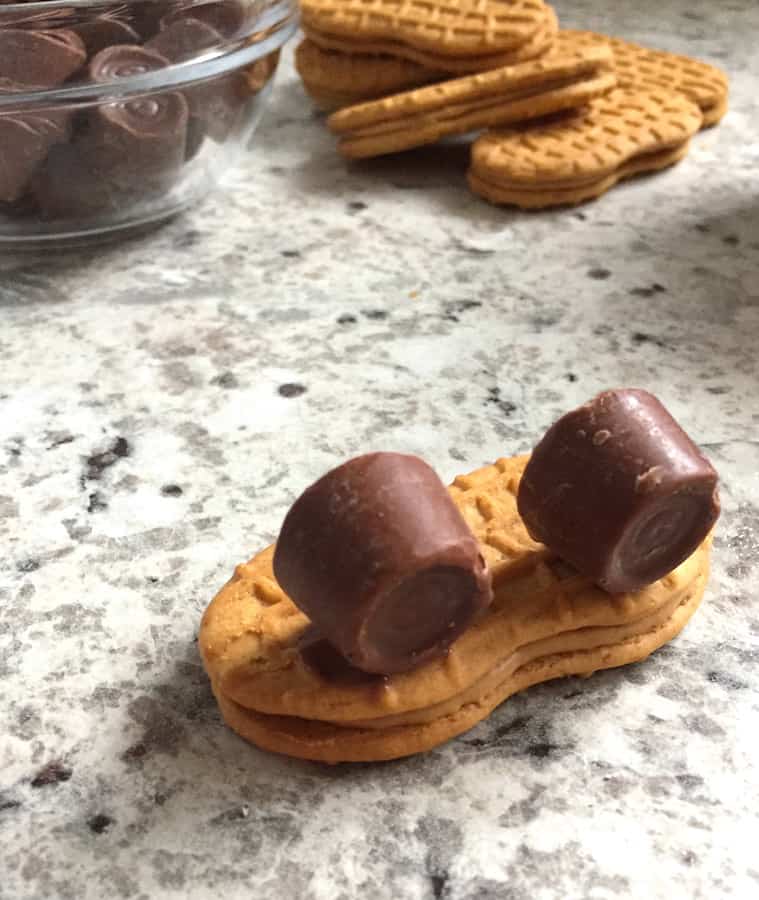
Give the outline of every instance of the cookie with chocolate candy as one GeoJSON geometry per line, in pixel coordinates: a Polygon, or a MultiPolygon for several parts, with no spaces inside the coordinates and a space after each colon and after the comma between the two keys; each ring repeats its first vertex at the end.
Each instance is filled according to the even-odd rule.
{"type": "MultiPolygon", "coordinates": [[[[540,682],[567,675],[582,675],[640,660],[677,635],[700,604],[709,570],[711,506],[701,519],[702,539],[680,563],[670,555],[673,569],[640,589],[611,595],[599,586],[595,574],[581,571],[530,535],[516,504],[528,457],[507,458],[454,480],[446,502],[421,461],[382,460],[376,473],[362,474],[379,453],[340,466],[305,492],[288,515],[279,542],[239,567],[204,612],[199,638],[201,655],[225,721],[244,738],[268,750],[324,762],[387,760],[425,751],[471,728],[514,692],[540,682]],[[447,570],[455,559],[456,576],[443,578],[436,592],[434,573],[447,570]],[[409,480],[415,470],[425,475],[413,485],[409,480]],[[454,639],[440,639],[449,623],[454,639]]],[[[654,443],[648,448],[657,459],[668,454],[654,443]]],[[[607,460],[597,459],[601,481],[607,460]]],[[[620,518],[627,522],[629,511],[620,504],[620,518]]]]}

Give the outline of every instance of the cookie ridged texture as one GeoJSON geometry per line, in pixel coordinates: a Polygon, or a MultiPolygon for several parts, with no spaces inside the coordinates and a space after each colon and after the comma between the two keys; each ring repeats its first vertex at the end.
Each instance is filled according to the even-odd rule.
{"type": "Polygon", "coordinates": [[[297,47],[295,53],[295,66],[307,90],[316,96],[335,98],[342,106],[389,95],[446,77],[441,73],[409,60],[385,55],[355,54],[325,50],[306,37],[297,47]]]}
{"type": "Polygon", "coordinates": [[[304,35],[323,48],[350,53],[390,55],[411,60],[429,68],[454,74],[464,74],[483,71],[532,59],[542,55],[550,50],[558,29],[558,20],[552,7],[547,6],[545,18],[540,26],[528,40],[511,49],[474,55],[451,55],[445,47],[442,51],[426,50],[390,37],[363,39],[355,35],[349,37],[327,33],[303,23],[304,35]]]}
{"type": "Polygon", "coordinates": [[[473,145],[471,171],[483,179],[495,183],[522,184],[534,187],[602,178],[615,172],[635,157],[651,154],[685,144],[701,125],[702,115],[698,107],[678,92],[666,90],[616,90],[590,104],[585,111],[526,129],[508,129],[491,132],[480,137],[473,145]]]}
{"type": "Polygon", "coordinates": [[[685,157],[691,143],[687,141],[668,150],[633,157],[613,172],[600,178],[579,181],[575,183],[536,183],[532,185],[523,183],[490,182],[480,177],[471,168],[466,176],[471,190],[494,204],[518,206],[523,209],[544,209],[550,207],[577,205],[600,196],[622,180],[645,173],[656,172],[673,165],[685,157]]]}
{"type": "Polygon", "coordinates": [[[666,89],[678,91],[697,104],[704,114],[704,125],[714,125],[726,112],[729,89],[729,81],[727,75],[717,67],[703,61],[661,50],[649,48],[615,37],[611,37],[589,31],[560,30],[551,49],[555,53],[564,53],[570,50],[580,51],[599,46],[610,46],[614,54],[617,77],[620,88],[666,89]]]}
{"type": "Polygon", "coordinates": [[[588,676],[598,670],[624,665],[642,660],[679,633],[699,606],[708,575],[708,558],[703,547],[697,553],[703,563],[700,571],[672,613],[657,626],[586,650],[579,647],[530,659],[479,697],[431,719],[379,728],[345,725],[293,716],[270,715],[245,708],[224,695],[216,684],[212,685],[223,716],[228,725],[245,739],[267,750],[306,759],[330,763],[389,760],[427,751],[465,732],[484,719],[501,703],[514,693],[552,679],[574,675],[588,676]]]}
{"type": "Polygon", "coordinates": [[[522,123],[562,111],[579,108],[614,89],[616,81],[608,58],[606,66],[596,60],[562,60],[557,57],[552,64],[541,60],[444,83],[343,110],[330,118],[328,124],[340,137],[338,149],[346,158],[363,158],[401,151],[437,142],[443,138],[501,126],[522,123]]]}
{"type": "Polygon", "coordinates": [[[301,0],[301,17],[305,29],[358,40],[391,39],[443,55],[482,55],[512,49],[529,40],[544,22],[547,14],[544,0],[423,0],[301,0]]]}
{"type": "Polygon", "coordinates": [[[569,79],[580,79],[604,69],[612,70],[612,56],[609,48],[593,48],[584,53],[570,53],[563,57],[553,56],[455,79],[409,91],[342,110],[329,118],[328,125],[333,131],[339,134],[353,131],[383,122],[391,122],[440,110],[444,110],[489,98],[508,100],[510,92],[531,90],[545,86],[547,90],[558,81],[569,79]]]}

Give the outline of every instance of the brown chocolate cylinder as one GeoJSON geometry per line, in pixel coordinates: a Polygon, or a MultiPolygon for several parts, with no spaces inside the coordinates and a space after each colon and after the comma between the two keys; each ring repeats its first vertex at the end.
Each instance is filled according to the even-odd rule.
{"type": "Polygon", "coordinates": [[[386,674],[405,671],[443,653],[493,597],[490,575],[477,542],[436,473],[420,458],[396,453],[375,453],[357,457],[326,474],[302,494],[287,514],[275,550],[273,567],[280,585],[330,643],[354,666],[368,672],[386,674]]]}
{"type": "Polygon", "coordinates": [[[87,154],[83,154],[78,140],[68,144],[61,144],[53,147],[32,181],[32,189],[41,218],[48,220],[71,220],[84,219],[122,209],[129,198],[101,174],[96,163],[89,159],[87,154]]]}
{"type": "Polygon", "coordinates": [[[183,62],[200,54],[207,49],[222,45],[224,40],[221,34],[213,27],[201,21],[191,18],[180,18],[163,29],[146,43],[145,47],[159,53],[173,63],[183,62]]]}
{"type": "Polygon", "coordinates": [[[518,509],[530,534],[609,592],[635,591],[663,577],[687,558],[706,537],[720,514],[716,471],[661,403],[649,392],[633,389],[608,390],[559,419],[548,431],[535,448],[523,474],[518,493],[518,509]]]}
{"type": "Polygon", "coordinates": [[[238,0],[209,0],[209,2],[200,2],[193,5],[185,5],[177,7],[163,17],[161,21],[161,28],[166,29],[179,21],[191,19],[208,25],[227,38],[232,38],[240,32],[248,17],[248,11],[243,3],[238,0]]]}
{"type": "Polygon", "coordinates": [[[81,67],[86,62],[86,51],[81,39],[72,31],[67,29],[34,31],[22,29],[0,28],[0,92],[4,93],[53,87],[63,82],[81,67]]]}
{"type": "Polygon", "coordinates": [[[105,83],[144,74],[153,71],[159,70],[168,66],[170,61],[155,51],[134,44],[110,46],[101,51],[90,61],[88,69],[89,77],[92,82],[105,83]]]}
{"type": "MultiPolygon", "coordinates": [[[[187,103],[180,92],[160,91],[120,102],[105,104],[93,110],[89,118],[86,151],[89,163],[100,174],[123,189],[151,191],[164,189],[176,178],[185,158],[188,117],[187,103]]],[[[107,82],[156,70],[169,65],[169,60],[157,53],[139,46],[119,45],[104,49],[91,60],[89,67],[90,79],[95,82],[107,82]]]]}
{"type": "Polygon", "coordinates": [[[41,110],[37,112],[0,112],[0,202],[13,203],[24,194],[34,174],[45,159],[53,146],[68,139],[70,132],[70,116],[68,112],[57,110],[41,110]]]}
{"type": "Polygon", "coordinates": [[[129,45],[139,43],[141,38],[136,30],[127,23],[111,16],[102,15],[91,19],[79,25],[75,29],[85,46],[88,54],[91,57],[109,46],[125,44],[129,45]]]}
{"type": "Polygon", "coordinates": [[[160,0],[132,0],[128,7],[129,23],[141,36],[145,40],[149,39],[159,31],[161,26],[161,20],[173,10],[186,4],[187,0],[160,0]]]}
{"type": "MultiPolygon", "coordinates": [[[[249,95],[245,88],[245,80],[240,72],[232,72],[186,88],[183,92],[196,125],[202,124],[203,132],[218,142],[225,142],[239,123],[249,95]]],[[[172,21],[144,46],[160,53],[173,63],[179,63],[200,55],[211,48],[223,45],[224,41],[222,34],[210,25],[191,17],[183,17],[172,21]]],[[[197,7],[191,7],[189,13],[197,7]]]]}

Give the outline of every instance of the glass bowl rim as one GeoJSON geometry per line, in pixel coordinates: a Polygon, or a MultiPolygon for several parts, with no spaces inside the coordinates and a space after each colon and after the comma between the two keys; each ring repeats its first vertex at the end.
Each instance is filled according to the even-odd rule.
{"type": "MultiPolygon", "coordinates": [[[[97,9],[128,6],[132,3],[160,2],[160,0],[32,0],[32,2],[26,2],[4,3],[0,4],[0,13],[13,12],[17,13],[30,12],[45,12],[50,13],[56,9],[67,10],[77,9],[78,10],[97,9]]],[[[276,0],[275,4],[270,2],[269,8],[274,7],[294,8],[297,4],[296,0],[276,0]]],[[[207,5],[215,0],[189,0],[187,9],[194,5],[207,5]]],[[[266,11],[265,5],[260,12],[266,11]]],[[[252,0],[253,4],[258,0],[252,0]]]]}
{"type": "MultiPolygon", "coordinates": [[[[215,78],[251,64],[283,46],[299,27],[296,0],[278,0],[266,9],[255,22],[255,30],[274,29],[267,37],[254,43],[249,43],[249,35],[243,35],[202,56],[137,75],[106,82],[64,85],[32,91],[0,93],[0,116],[4,109],[17,113],[31,112],[34,108],[46,108],[73,103],[77,104],[118,102],[168,89],[176,89],[215,78]]],[[[17,8],[45,7],[49,10],[53,3],[45,2],[12,5],[17,8]]],[[[79,0],[81,6],[103,5],[102,0],[79,0]]],[[[71,8],[78,0],[69,0],[60,3],[56,0],[55,5],[71,8]]],[[[2,4],[0,11],[10,9],[10,5],[2,4]]]]}

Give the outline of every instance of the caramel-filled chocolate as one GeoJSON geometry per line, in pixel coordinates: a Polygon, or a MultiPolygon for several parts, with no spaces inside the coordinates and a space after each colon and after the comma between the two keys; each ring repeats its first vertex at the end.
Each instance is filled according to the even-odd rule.
{"type": "Polygon", "coordinates": [[[70,115],[60,110],[42,110],[37,112],[0,112],[0,202],[13,203],[23,195],[36,170],[43,163],[53,145],[68,140],[70,115]]]}
{"type": "Polygon", "coordinates": [[[155,51],[135,45],[117,45],[106,48],[98,53],[90,62],[88,68],[89,77],[92,82],[105,83],[123,78],[127,78],[162,69],[169,65],[169,60],[155,51]]]}
{"type": "Polygon", "coordinates": [[[135,44],[140,42],[140,36],[137,31],[128,24],[110,16],[98,16],[74,28],[83,42],[90,57],[110,46],[125,44],[135,44]]]}
{"type": "Polygon", "coordinates": [[[389,674],[408,670],[442,653],[493,598],[490,576],[476,540],[435,472],[418,457],[392,453],[376,453],[357,457],[331,471],[306,490],[287,513],[275,550],[273,565],[279,583],[323,635],[352,665],[367,672],[389,674]]]}
{"type": "Polygon", "coordinates": [[[175,21],[146,42],[145,47],[159,53],[171,62],[176,63],[185,61],[199,55],[209,48],[222,45],[224,40],[221,34],[213,27],[201,21],[191,18],[183,18],[175,21]]]}
{"type": "MultiPolygon", "coordinates": [[[[196,124],[202,123],[203,131],[218,142],[224,142],[234,130],[241,118],[249,93],[245,89],[245,81],[242,73],[234,72],[185,88],[184,93],[192,117],[196,124]]],[[[160,53],[173,63],[179,63],[200,55],[211,48],[223,45],[225,39],[219,31],[202,21],[189,17],[175,19],[144,46],[160,53]]]]}
{"type": "Polygon", "coordinates": [[[217,2],[198,3],[194,5],[178,7],[164,16],[161,21],[161,29],[168,28],[179,21],[191,19],[201,22],[210,26],[226,38],[232,38],[242,29],[247,17],[247,11],[245,5],[237,0],[217,0],[217,2]]]}
{"type": "MultiPolygon", "coordinates": [[[[188,117],[187,103],[181,93],[161,91],[119,102],[102,105],[92,111],[89,118],[85,152],[90,165],[103,177],[121,189],[143,191],[163,190],[175,179],[185,158],[188,117]]],[[[169,60],[154,51],[139,46],[119,45],[104,49],[91,60],[89,67],[90,79],[95,82],[105,82],[153,71],[169,65],[169,60]]]]}
{"type": "Polygon", "coordinates": [[[0,93],[49,88],[62,83],[81,67],[86,62],[86,52],[83,42],[73,31],[65,29],[32,31],[23,29],[0,28],[0,93]]]}
{"type": "Polygon", "coordinates": [[[52,148],[45,161],[32,180],[32,189],[41,217],[47,220],[74,220],[112,212],[122,208],[126,199],[121,191],[102,175],[95,160],[89,158],[92,154],[82,153],[79,140],[68,144],[60,144],[52,148]]]}
{"type": "Polygon", "coordinates": [[[635,591],[657,580],[676,568],[704,540],[720,514],[716,471],[674,419],[653,395],[638,389],[607,390],[555,422],[535,448],[520,482],[517,507],[532,538],[542,543],[609,592],[635,591]]]}
{"type": "MultiPolygon", "coordinates": [[[[134,0],[128,6],[129,23],[141,36],[143,40],[149,39],[159,31],[161,21],[168,13],[182,4],[177,0],[134,0]]],[[[184,0],[185,6],[188,0],[184,0]]]]}

